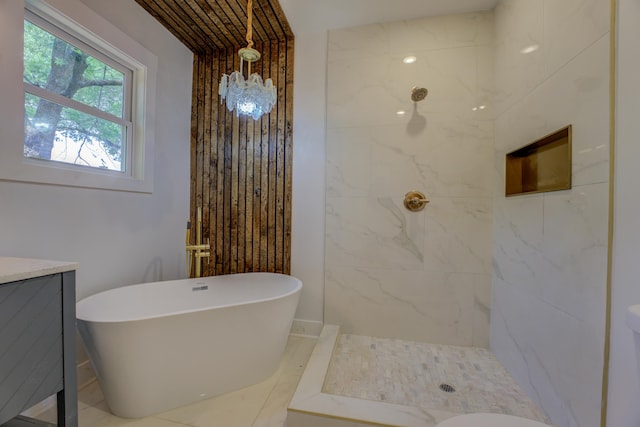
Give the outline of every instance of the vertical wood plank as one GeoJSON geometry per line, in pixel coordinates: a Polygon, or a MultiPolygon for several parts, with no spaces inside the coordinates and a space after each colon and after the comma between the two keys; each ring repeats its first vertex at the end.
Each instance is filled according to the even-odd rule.
{"type": "Polygon", "coordinates": [[[286,62],[286,76],[285,97],[284,101],[285,105],[285,115],[286,119],[285,128],[285,170],[284,219],[284,226],[285,230],[283,254],[284,262],[283,272],[290,275],[291,269],[291,240],[292,218],[292,175],[293,153],[293,95],[294,73],[294,41],[292,38],[287,40],[287,44],[286,53],[287,57],[286,62]]]}
{"type": "MultiPolygon", "coordinates": [[[[269,142],[270,120],[271,114],[265,115],[261,118],[261,198],[260,221],[260,271],[269,271],[268,258],[268,228],[269,212],[268,208],[269,196],[269,170],[270,166],[269,159],[269,142]]],[[[270,43],[266,42],[263,48],[263,78],[270,78],[270,73],[271,56],[270,53],[270,43]]]]}
{"type": "MultiPolygon", "coordinates": [[[[276,271],[277,240],[276,237],[276,218],[277,214],[276,207],[277,179],[277,112],[280,105],[276,104],[269,116],[269,157],[268,164],[269,184],[268,207],[268,254],[267,267],[269,271],[276,271]]],[[[279,81],[278,50],[279,46],[277,41],[270,42],[271,70],[270,74],[276,88],[280,87],[279,81]]]]}
{"type": "Polygon", "coordinates": [[[241,273],[245,271],[244,264],[245,266],[245,234],[246,228],[245,224],[246,218],[246,198],[247,184],[246,180],[247,170],[247,128],[248,122],[254,120],[245,116],[241,118],[240,122],[238,152],[238,165],[237,182],[238,180],[237,190],[238,194],[237,199],[237,233],[236,248],[235,252],[236,256],[236,272],[241,273]]]}
{"type": "Polygon", "coordinates": [[[284,150],[285,146],[285,115],[286,107],[285,103],[286,83],[286,41],[278,41],[278,85],[277,87],[278,99],[276,145],[276,164],[275,171],[276,177],[275,222],[275,271],[281,273],[284,271],[284,237],[285,233],[284,222],[284,191],[285,185],[284,180],[286,167],[284,150]]]}
{"type": "MultiPolygon", "coordinates": [[[[198,122],[198,118],[200,117],[199,108],[200,91],[199,78],[201,70],[200,65],[200,55],[194,55],[193,64],[192,95],[191,127],[190,138],[190,199],[189,220],[192,227],[197,198],[197,178],[199,175],[197,167],[197,149],[201,142],[198,137],[200,129],[198,122]]],[[[188,243],[193,243],[192,238],[188,243]]],[[[190,266],[186,266],[188,272],[190,266]]]]}
{"type": "Polygon", "coordinates": [[[231,156],[230,171],[229,180],[227,184],[230,188],[230,217],[229,221],[230,233],[228,246],[229,254],[229,273],[237,273],[238,257],[238,241],[239,209],[239,152],[240,139],[241,139],[240,122],[245,118],[241,119],[234,114],[232,123],[231,156]]]}
{"type": "Polygon", "coordinates": [[[245,157],[245,165],[246,175],[245,180],[246,184],[245,193],[245,201],[244,240],[243,244],[244,260],[242,271],[247,272],[253,271],[253,222],[254,196],[256,188],[254,181],[254,158],[255,154],[254,143],[254,132],[256,120],[247,120],[246,136],[245,157]]]}
{"type": "MultiPolygon", "coordinates": [[[[224,152],[224,143],[227,133],[228,124],[227,119],[228,112],[225,106],[220,107],[218,113],[218,117],[219,123],[216,144],[217,157],[215,165],[217,180],[217,184],[215,188],[215,195],[217,203],[216,210],[216,240],[211,242],[215,246],[216,264],[215,275],[223,274],[224,270],[224,198],[224,187],[225,183],[224,166],[225,157],[224,152]]],[[[221,72],[229,74],[229,70],[233,65],[229,66],[229,49],[219,51],[221,72]]]]}
{"type": "MultiPolygon", "coordinates": [[[[253,136],[254,142],[254,182],[253,205],[253,239],[252,244],[253,248],[252,265],[252,271],[266,271],[261,266],[262,242],[262,213],[263,207],[262,203],[263,199],[263,159],[263,149],[262,138],[264,117],[254,123],[254,132],[253,136]]],[[[264,56],[266,42],[260,45],[260,51],[264,53],[256,70],[260,70],[263,80],[267,78],[264,72],[265,66],[268,62],[268,57],[264,56]]]]}
{"type": "Polygon", "coordinates": [[[206,235],[209,240],[210,249],[209,252],[207,275],[215,275],[216,258],[214,246],[217,236],[216,220],[217,216],[217,205],[218,201],[215,195],[218,182],[217,179],[216,166],[218,157],[217,146],[217,139],[219,123],[218,116],[218,110],[221,104],[218,102],[217,85],[222,74],[221,69],[221,55],[219,51],[213,54],[210,54],[211,58],[213,93],[211,99],[211,104],[210,115],[207,119],[210,123],[210,139],[203,142],[209,146],[209,156],[206,160],[206,166],[208,170],[209,178],[209,190],[210,197],[208,207],[208,226],[209,234],[206,235]]]}
{"type": "MultiPolygon", "coordinates": [[[[202,162],[202,182],[203,192],[201,208],[202,208],[202,238],[204,243],[211,235],[210,221],[211,217],[210,204],[211,193],[210,182],[210,172],[209,163],[211,156],[212,122],[211,124],[212,107],[215,100],[213,93],[215,84],[214,67],[213,68],[214,54],[206,54],[204,77],[204,90],[205,94],[204,99],[205,104],[203,114],[204,140],[203,139],[202,162]]],[[[209,274],[211,261],[210,257],[201,259],[202,270],[203,274],[209,274]]]]}
{"type": "Polygon", "coordinates": [[[198,69],[199,67],[198,84],[199,88],[197,96],[197,115],[196,119],[197,125],[197,142],[195,162],[196,176],[196,186],[195,201],[191,216],[191,230],[192,242],[195,242],[196,230],[197,225],[195,212],[198,206],[202,206],[203,188],[203,172],[205,167],[204,162],[204,157],[203,152],[205,143],[204,136],[204,125],[205,117],[204,113],[205,105],[205,93],[204,89],[205,85],[206,67],[206,55],[198,55],[198,69]]]}

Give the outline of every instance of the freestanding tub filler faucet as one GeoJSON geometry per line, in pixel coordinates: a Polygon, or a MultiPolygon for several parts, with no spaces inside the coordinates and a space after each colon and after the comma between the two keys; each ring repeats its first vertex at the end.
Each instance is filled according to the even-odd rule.
{"type": "Polygon", "coordinates": [[[196,237],[196,241],[194,245],[190,245],[190,235],[191,231],[190,220],[187,226],[186,241],[187,263],[188,278],[197,278],[201,277],[202,258],[206,258],[210,256],[210,251],[209,238],[206,243],[202,243],[202,210],[200,206],[197,210],[196,237]],[[195,274],[192,276],[192,267],[195,263],[195,274]]]}

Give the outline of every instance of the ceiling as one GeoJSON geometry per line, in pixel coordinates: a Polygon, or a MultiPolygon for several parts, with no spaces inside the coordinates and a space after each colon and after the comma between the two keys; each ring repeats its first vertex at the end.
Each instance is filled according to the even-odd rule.
{"type": "Polygon", "coordinates": [[[295,34],[309,33],[356,26],[380,22],[388,22],[415,19],[427,16],[433,16],[489,10],[494,9],[499,0],[280,0],[281,5],[295,34]]]}
{"type": "MultiPolygon", "coordinates": [[[[247,0],[134,0],[161,23],[189,48],[194,52],[200,53],[229,48],[236,48],[246,45],[247,0]]],[[[277,0],[253,0],[253,41],[258,42],[270,40],[284,40],[292,37],[293,33],[285,15],[277,0]]]]}
{"type": "MultiPolygon", "coordinates": [[[[414,19],[422,17],[479,11],[493,9],[499,0],[253,0],[253,40],[257,43],[269,40],[284,40],[290,38],[295,34],[322,32],[332,29],[350,27],[380,22],[387,22],[414,19]]],[[[238,47],[246,45],[245,37],[247,16],[246,12],[247,6],[246,0],[134,0],[151,14],[188,47],[196,53],[238,47]]]]}

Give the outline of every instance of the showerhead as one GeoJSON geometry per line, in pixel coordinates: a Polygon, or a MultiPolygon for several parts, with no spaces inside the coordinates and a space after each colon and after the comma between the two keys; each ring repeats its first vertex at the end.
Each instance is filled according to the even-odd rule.
{"type": "Polygon", "coordinates": [[[413,87],[412,90],[411,97],[412,101],[417,102],[421,101],[425,99],[428,93],[428,89],[424,88],[413,87]]]}

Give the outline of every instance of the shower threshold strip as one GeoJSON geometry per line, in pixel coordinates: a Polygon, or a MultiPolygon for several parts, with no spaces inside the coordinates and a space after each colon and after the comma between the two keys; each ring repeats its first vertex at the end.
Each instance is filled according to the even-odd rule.
{"type": "Polygon", "coordinates": [[[298,385],[295,393],[287,410],[287,427],[311,427],[322,426],[339,427],[380,426],[403,427],[432,427],[444,420],[459,414],[447,411],[430,409],[428,411],[416,407],[400,405],[329,394],[322,391],[325,378],[339,334],[339,327],[334,325],[325,325],[298,385]]]}

